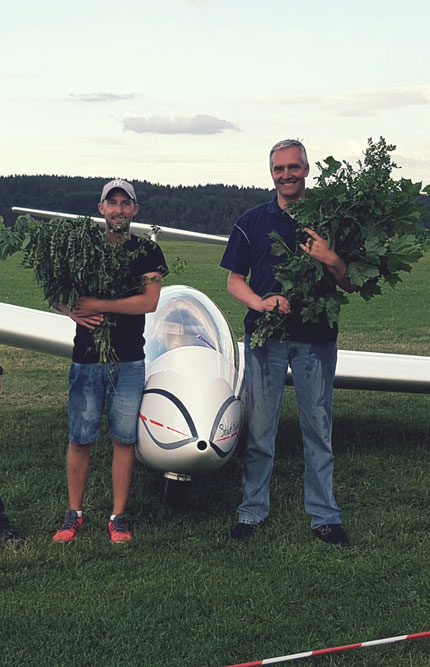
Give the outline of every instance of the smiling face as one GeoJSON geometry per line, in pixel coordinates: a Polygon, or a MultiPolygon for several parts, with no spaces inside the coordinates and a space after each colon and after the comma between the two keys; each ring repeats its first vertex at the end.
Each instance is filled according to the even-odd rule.
{"type": "Polygon", "coordinates": [[[304,197],[305,189],[305,179],[309,172],[309,166],[301,148],[293,145],[292,147],[282,148],[273,153],[271,163],[271,174],[277,192],[278,204],[282,209],[290,202],[304,197]]]}
{"type": "Polygon", "coordinates": [[[127,223],[127,230],[130,222],[137,213],[139,209],[138,205],[129,196],[125,191],[119,188],[115,188],[109,192],[105,200],[98,205],[99,212],[104,216],[106,221],[108,230],[114,234],[124,230],[123,227],[124,219],[127,223]]]}

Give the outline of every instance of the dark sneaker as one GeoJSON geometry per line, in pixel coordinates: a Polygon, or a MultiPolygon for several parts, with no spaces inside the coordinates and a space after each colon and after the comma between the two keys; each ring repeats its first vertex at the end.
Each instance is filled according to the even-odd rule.
{"type": "Polygon", "coordinates": [[[109,521],[109,531],[111,538],[111,542],[114,543],[129,542],[132,538],[126,517],[123,513],[116,515],[113,521],[109,521]]]}
{"type": "Polygon", "coordinates": [[[257,531],[261,528],[261,523],[257,524],[239,522],[230,532],[230,539],[238,541],[245,541],[255,535],[257,531]]]}
{"type": "Polygon", "coordinates": [[[320,539],[324,542],[328,544],[336,544],[346,546],[350,545],[349,539],[346,533],[341,524],[324,524],[312,529],[314,536],[320,539]]]}
{"type": "Polygon", "coordinates": [[[24,545],[24,540],[21,538],[13,531],[9,528],[0,528],[0,547],[8,547],[14,549],[19,548],[24,545]]]}
{"type": "Polygon", "coordinates": [[[65,515],[64,521],[61,527],[53,537],[53,542],[70,542],[74,540],[77,533],[84,521],[83,517],[78,517],[76,510],[68,510],[65,515]]]}

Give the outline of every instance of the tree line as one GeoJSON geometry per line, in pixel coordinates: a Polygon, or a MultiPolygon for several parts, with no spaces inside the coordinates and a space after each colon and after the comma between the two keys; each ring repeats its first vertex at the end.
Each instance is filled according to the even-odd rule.
{"type": "MultiPolygon", "coordinates": [[[[135,221],[159,226],[176,227],[187,230],[213,234],[229,234],[235,221],[246,210],[270,199],[274,195],[274,190],[252,187],[241,187],[232,185],[212,184],[193,186],[176,186],[153,184],[147,181],[132,180],[140,208],[135,221]]],[[[110,179],[105,177],[78,177],[47,175],[16,175],[4,177],[0,175],[0,214],[4,219],[6,225],[11,226],[17,217],[11,210],[12,206],[16,206],[93,216],[99,216],[97,206],[103,185],[110,179]]],[[[420,199],[429,212],[421,219],[421,224],[430,231],[430,196],[420,195],[420,199]]]]}
{"type": "MultiPolygon", "coordinates": [[[[213,184],[193,186],[176,186],[153,184],[146,181],[132,180],[139,205],[139,212],[134,220],[158,226],[177,227],[182,229],[215,234],[229,234],[234,221],[246,210],[273,197],[271,190],[261,188],[230,186],[219,184],[213,184]]],[[[11,207],[15,206],[92,216],[100,216],[97,207],[103,185],[111,179],[98,177],[92,178],[60,176],[22,176],[0,177],[0,213],[3,217],[6,225],[12,225],[17,216],[11,211],[11,207]]]]}

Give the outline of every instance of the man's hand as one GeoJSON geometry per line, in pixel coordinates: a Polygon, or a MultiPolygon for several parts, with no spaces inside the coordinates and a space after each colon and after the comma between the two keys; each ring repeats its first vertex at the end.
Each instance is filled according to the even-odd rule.
{"type": "Polygon", "coordinates": [[[261,300],[261,307],[260,312],[268,311],[272,311],[277,306],[279,306],[279,314],[286,314],[290,312],[290,305],[288,300],[284,297],[280,295],[273,295],[261,300]]]}
{"type": "Polygon", "coordinates": [[[100,313],[92,315],[79,315],[73,310],[68,309],[64,304],[53,304],[55,309],[69,317],[78,324],[87,328],[93,330],[103,322],[104,316],[100,313]]]}
{"type": "Polygon", "coordinates": [[[351,283],[350,279],[346,275],[347,267],[343,261],[329,245],[328,240],[322,238],[314,231],[309,228],[304,228],[304,231],[312,238],[307,240],[305,244],[300,244],[301,249],[311,257],[319,261],[324,264],[332,275],[338,285],[344,290],[351,293],[360,289],[351,283]]]}
{"type": "Polygon", "coordinates": [[[287,299],[280,295],[273,295],[263,299],[252,290],[247,283],[245,276],[234,272],[230,271],[228,279],[227,286],[229,293],[248,307],[259,312],[272,311],[278,305],[280,314],[286,314],[290,312],[290,305],[287,299]]]}
{"type": "Polygon", "coordinates": [[[94,297],[89,296],[87,297],[80,297],[73,307],[72,311],[76,316],[81,317],[87,318],[95,315],[99,316],[102,310],[102,304],[104,304],[101,299],[94,297]]]}
{"type": "Polygon", "coordinates": [[[310,256],[315,259],[328,266],[335,266],[338,258],[334,250],[330,248],[329,241],[318,235],[315,231],[305,227],[304,230],[311,238],[307,240],[305,244],[300,244],[300,248],[310,256]]]}
{"type": "Polygon", "coordinates": [[[73,311],[69,311],[68,314],[69,317],[78,324],[87,328],[93,330],[103,322],[104,316],[100,314],[89,316],[79,316],[73,311]]]}

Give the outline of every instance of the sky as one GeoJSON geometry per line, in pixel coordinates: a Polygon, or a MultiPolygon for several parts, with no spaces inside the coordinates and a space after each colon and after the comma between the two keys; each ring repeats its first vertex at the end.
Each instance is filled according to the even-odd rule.
{"type": "Polygon", "coordinates": [[[0,28],[0,81],[2,94],[0,108],[0,175],[23,174],[50,174],[113,177],[144,180],[165,185],[220,183],[243,186],[272,187],[267,159],[272,144],[287,138],[300,139],[306,146],[311,167],[308,186],[319,171],[314,164],[330,155],[355,164],[365,150],[369,136],[376,140],[381,136],[397,147],[393,157],[400,168],[393,175],[430,184],[430,3],[426,0],[395,3],[390,0],[275,2],[248,0],[78,0],[72,3],[49,0],[23,0],[3,6],[0,28]]]}

